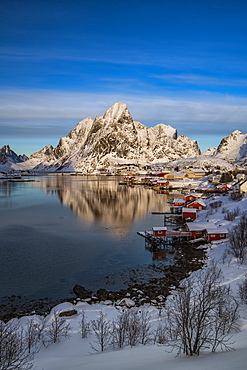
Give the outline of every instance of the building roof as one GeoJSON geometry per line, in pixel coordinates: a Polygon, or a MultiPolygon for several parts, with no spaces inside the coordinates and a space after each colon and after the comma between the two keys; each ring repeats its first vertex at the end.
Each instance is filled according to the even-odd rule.
{"type": "Polygon", "coordinates": [[[186,194],[185,197],[186,198],[190,196],[195,196],[193,197],[200,198],[202,195],[202,193],[198,193],[192,192],[193,193],[186,194]]]}
{"type": "Polygon", "coordinates": [[[152,227],[153,231],[166,231],[167,229],[167,227],[152,227]]]}
{"type": "Polygon", "coordinates": [[[186,225],[190,232],[191,231],[199,231],[206,230],[208,228],[213,229],[213,228],[217,229],[217,226],[212,222],[193,222],[191,223],[186,223],[186,225]]]}
{"type": "Polygon", "coordinates": [[[192,200],[188,205],[195,203],[198,203],[205,207],[206,207],[206,205],[204,201],[200,199],[194,199],[196,200],[192,200]]]}
{"type": "Polygon", "coordinates": [[[197,173],[201,172],[205,173],[206,172],[202,169],[191,168],[187,170],[189,171],[193,171],[194,173],[199,172],[197,173]]]}
{"type": "Polygon", "coordinates": [[[228,234],[228,230],[224,228],[209,228],[211,227],[207,228],[206,229],[207,234],[228,234]]]}
{"type": "Polygon", "coordinates": [[[173,203],[180,203],[182,204],[186,201],[184,199],[178,198],[174,198],[172,202],[173,203]]]}
{"type": "Polygon", "coordinates": [[[196,209],[192,208],[183,207],[182,210],[182,212],[196,213],[198,211],[196,209]]]}

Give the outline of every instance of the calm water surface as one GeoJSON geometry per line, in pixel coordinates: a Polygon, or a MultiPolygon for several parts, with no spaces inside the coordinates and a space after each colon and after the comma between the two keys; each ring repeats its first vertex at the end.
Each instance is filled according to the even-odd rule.
{"type": "Polygon", "coordinates": [[[68,297],[70,291],[75,284],[80,284],[93,290],[103,287],[115,290],[123,287],[123,277],[128,270],[153,263],[152,255],[145,247],[144,239],[137,235],[137,231],[149,229],[153,226],[163,226],[163,217],[159,215],[150,215],[152,210],[167,210],[167,196],[157,194],[154,190],[137,187],[133,188],[119,185],[119,179],[111,177],[89,177],[62,175],[45,175],[32,178],[34,182],[11,182],[0,179],[0,297],[14,295],[24,295],[28,297],[41,298],[47,296],[53,298],[68,297]]]}

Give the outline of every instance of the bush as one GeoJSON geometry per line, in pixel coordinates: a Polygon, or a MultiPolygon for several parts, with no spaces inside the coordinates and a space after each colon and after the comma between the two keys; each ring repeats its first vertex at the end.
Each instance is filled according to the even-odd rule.
{"type": "Polygon", "coordinates": [[[71,329],[70,325],[66,322],[66,318],[62,317],[59,317],[59,312],[54,311],[54,314],[50,324],[46,327],[44,332],[45,336],[43,342],[44,346],[48,346],[53,343],[59,342],[63,337],[68,338],[70,337],[69,332],[70,328],[71,329]]]}
{"type": "Polygon", "coordinates": [[[215,202],[211,202],[209,205],[212,209],[216,209],[221,207],[222,203],[222,201],[213,201],[215,202]]]}
{"type": "Polygon", "coordinates": [[[237,207],[231,211],[227,210],[225,210],[224,214],[225,212],[224,219],[230,221],[236,220],[235,219],[240,213],[240,209],[241,208],[237,207]]]}
{"type": "Polygon", "coordinates": [[[247,304],[247,279],[245,279],[242,284],[239,285],[239,293],[240,299],[241,299],[243,303],[247,304]]]}
{"type": "Polygon", "coordinates": [[[229,233],[228,240],[230,253],[242,263],[244,262],[247,252],[247,212],[246,212],[244,213],[243,213],[237,225],[233,227],[229,233]]]}
{"type": "MultiPolygon", "coordinates": [[[[101,309],[99,316],[96,320],[92,320],[91,322],[91,326],[94,333],[96,337],[96,341],[95,342],[100,345],[100,350],[103,351],[108,348],[111,343],[112,343],[111,336],[112,335],[111,330],[111,322],[106,319],[106,313],[105,315],[101,309]]],[[[94,346],[90,343],[92,349],[98,351],[94,346]]]]}
{"type": "Polygon", "coordinates": [[[20,325],[13,322],[4,323],[0,320],[0,370],[27,370],[32,368],[31,360],[33,356],[27,351],[26,340],[24,333],[20,325]]]}
{"type": "Polygon", "coordinates": [[[230,197],[230,200],[237,201],[239,201],[243,198],[244,194],[240,193],[231,193],[229,197],[230,197]]]}
{"type": "Polygon", "coordinates": [[[174,292],[172,298],[167,301],[166,338],[166,343],[174,349],[177,349],[178,354],[184,353],[189,356],[199,355],[201,350],[209,347],[213,353],[218,348],[230,350],[229,334],[232,329],[237,329],[236,322],[238,315],[238,305],[227,286],[219,284],[222,282],[222,272],[214,264],[204,270],[199,271],[194,274],[183,282],[178,291],[174,292]]]}

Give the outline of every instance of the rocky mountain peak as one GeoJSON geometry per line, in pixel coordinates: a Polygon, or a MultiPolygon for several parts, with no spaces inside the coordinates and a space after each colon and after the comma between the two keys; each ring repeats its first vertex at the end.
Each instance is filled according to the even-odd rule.
{"type": "Polygon", "coordinates": [[[107,110],[103,116],[103,119],[108,121],[110,120],[114,120],[118,121],[122,118],[124,117],[126,118],[130,118],[132,119],[131,115],[126,104],[120,102],[114,104],[107,110]]]}
{"type": "Polygon", "coordinates": [[[247,151],[247,134],[244,134],[238,130],[233,131],[229,136],[223,138],[220,143],[217,149],[216,156],[222,159],[224,159],[230,162],[242,161],[246,161],[247,151]]]}
{"type": "Polygon", "coordinates": [[[5,163],[9,162],[10,163],[19,163],[27,160],[28,158],[25,154],[21,155],[17,155],[13,150],[12,151],[9,145],[5,145],[1,148],[0,149],[0,161],[5,163]]]}
{"type": "Polygon", "coordinates": [[[47,145],[42,149],[38,152],[34,153],[30,156],[30,159],[46,157],[53,156],[53,151],[54,149],[52,145],[49,144],[47,145]]]}

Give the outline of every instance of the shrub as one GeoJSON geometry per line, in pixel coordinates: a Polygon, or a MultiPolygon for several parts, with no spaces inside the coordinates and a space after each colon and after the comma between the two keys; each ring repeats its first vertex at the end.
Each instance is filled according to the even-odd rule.
{"type": "Polygon", "coordinates": [[[222,282],[222,271],[214,264],[204,270],[199,271],[184,281],[179,290],[173,293],[172,299],[168,300],[167,305],[166,334],[166,343],[178,351],[178,354],[184,353],[189,356],[199,355],[202,349],[210,348],[213,353],[218,348],[229,350],[231,345],[229,342],[229,332],[233,329],[237,330],[236,321],[238,317],[238,305],[227,286],[219,284],[222,282]]]}

